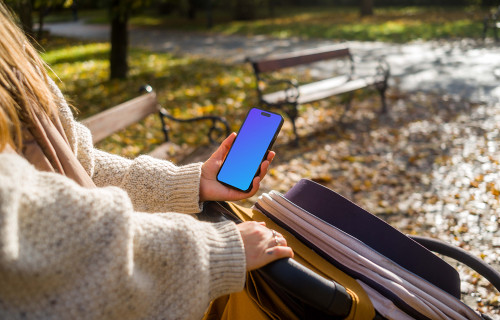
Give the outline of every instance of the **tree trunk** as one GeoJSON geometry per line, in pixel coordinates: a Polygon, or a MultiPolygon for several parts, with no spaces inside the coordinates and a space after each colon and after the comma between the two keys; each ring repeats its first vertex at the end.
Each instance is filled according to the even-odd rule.
{"type": "Polygon", "coordinates": [[[255,19],[256,15],[256,8],[255,1],[253,0],[236,0],[234,5],[233,12],[235,21],[236,20],[251,20],[255,19]]]}
{"type": "Polygon", "coordinates": [[[481,6],[484,7],[490,7],[494,6],[495,2],[494,0],[481,0],[481,6]]]}
{"type": "Polygon", "coordinates": [[[275,17],[275,5],[273,0],[268,0],[268,10],[270,17],[275,17]]]}
{"type": "Polygon", "coordinates": [[[361,0],[360,13],[361,16],[372,16],[373,14],[373,0],[361,0]]]}
{"type": "Polygon", "coordinates": [[[15,8],[18,15],[21,26],[24,32],[31,38],[34,34],[33,29],[32,8],[33,9],[32,1],[30,0],[22,0],[17,2],[17,4],[15,8]]]}
{"type": "Polygon", "coordinates": [[[213,27],[213,23],[212,4],[212,0],[207,0],[205,6],[206,4],[206,23],[207,29],[211,29],[213,27]]]}
{"type": "Polygon", "coordinates": [[[37,40],[39,41],[42,39],[43,35],[43,33],[44,19],[48,9],[47,8],[47,7],[43,5],[39,9],[39,23],[37,35],[37,40]]]}
{"type": "Polygon", "coordinates": [[[190,0],[188,1],[187,16],[189,20],[193,20],[196,18],[197,8],[197,4],[195,0],[190,0]]]}
{"type": "Polygon", "coordinates": [[[120,8],[120,0],[113,0],[111,10],[111,40],[110,63],[110,79],[123,79],[127,77],[128,69],[128,63],[127,59],[128,51],[128,9],[120,8]]]}

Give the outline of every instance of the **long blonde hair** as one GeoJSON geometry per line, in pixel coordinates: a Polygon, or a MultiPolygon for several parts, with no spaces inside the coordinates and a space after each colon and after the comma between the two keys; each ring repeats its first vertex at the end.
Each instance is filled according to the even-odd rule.
{"type": "Polygon", "coordinates": [[[34,47],[28,40],[23,31],[17,26],[11,13],[4,3],[0,0],[0,152],[4,149],[7,144],[20,151],[22,147],[22,135],[21,130],[23,123],[28,124],[32,123],[34,111],[41,112],[51,115],[57,112],[56,97],[48,84],[48,76],[45,64],[34,47]]]}

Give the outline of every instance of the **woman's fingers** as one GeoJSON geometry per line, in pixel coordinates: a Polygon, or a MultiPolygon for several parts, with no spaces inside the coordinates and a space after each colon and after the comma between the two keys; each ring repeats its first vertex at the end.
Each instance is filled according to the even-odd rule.
{"type": "Polygon", "coordinates": [[[272,235],[271,242],[270,240],[269,247],[282,246],[287,246],[287,242],[283,235],[276,231],[271,229],[272,235]]]}
{"type": "Polygon", "coordinates": [[[286,239],[279,233],[273,230],[266,228],[263,224],[255,222],[244,222],[237,226],[240,232],[244,244],[247,266],[247,270],[251,270],[259,268],[277,259],[288,257],[293,257],[293,252],[291,248],[287,247],[286,239]]]}
{"type": "Polygon", "coordinates": [[[261,179],[259,175],[258,177],[255,177],[252,183],[252,188],[250,192],[246,194],[247,199],[248,198],[251,197],[256,194],[260,187],[260,183],[261,179]]]}
{"type": "Polygon", "coordinates": [[[283,258],[293,258],[293,250],[287,246],[287,242],[283,235],[278,232],[274,230],[270,229],[272,235],[272,239],[269,248],[265,251],[267,256],[267,260],[266,264],[275,260],[283,258]]]}
{"type": "Polygon", "coordinates": [[[215,158],[217,160],[223,160],[225,156],[228,152],[236,137],[236,133],[234,132],[233,132],[225,139],[211,157],[215,158]]]}
{"type": "Polygon", "coordinates": [[[272,161],[274,158],[276,154],[274,151],[269,151],[267,159],[269,162],[273,162],[272,161]]]}
{"type": "Polygon", "coordinates": [[[267,159],[262,162],[259,176],[261,181],[262,181],[265,176],[267,173],[271,163],[276,155],[274,151],[270,151],[268,154],[267,159]]]}
{"type": "Polygon", "coordinates": [[[252,183],[252,187],[251,191],[247,194],[247,198],[252,196],[258,191],[260,187],[260,183],[264,178],[266,175],[269,168],[271,162],[274,158],[275,156],[275,152],[271,151],[270,151],[267,158],[262,162],[259,175],[255,177],[252,183]]]}
{"type": "Polygon", "coordinates": [[[293,249],[287,246],[275,246],[277,247],[270,248],[266,250],[266,253],[269,258],[269,262],[268,260],[264,265],[276,260],[284,258],[293,258],[293,249]]]}

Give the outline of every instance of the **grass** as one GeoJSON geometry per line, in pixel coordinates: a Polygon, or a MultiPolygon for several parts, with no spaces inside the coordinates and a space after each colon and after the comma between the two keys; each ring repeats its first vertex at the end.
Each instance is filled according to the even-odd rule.
{"type": "MultiPolygon", "coordinates": [[[[77,110],[77,118],[82,119],[139,95],[139,88],[145,84],[150,84],[157,93],[159,101],[173,116],[184,118],[212,114],[225,116],[235,131],[239,126],[240,122],[250,105],[255,105],[256,99],[253,74],[248,66],[236,66],[210,60],[193,58],[165,53],[154,53],[143,50],[131,50],[129,60],[129,77],[125,80],[109,80],[109,43],[85,42],[61,39],[42,44],[46,50],[42,56],[60,80],[59,84],[63,92],[70,102],[77,110]]],[[[141,152],[146,152],[163,139],[158,117],[153,116],[123,133],[117,134],[101,143],[99,147],[109,151],[128,156],[134,156],[141,152]]],[[[195,129],[190,125],[172,124],[172,140],[180,144],[198,144],[207,139],[204,125],[195,129]]]]}
{"type": "MultiPolygon", "coordinates": [[[[276,16],[270,17],[268,11],[260,12],[261,19],[250,21],[232,21],[228,11],[217,10],[213,12],[214,27],[209,31],[227,34],[252,35],[267,35],[280,38],[296,37],[344,40],[405,42],[418,39],[429,40],[433,39],[468,38],[477,38],[481,36],[483,19],[486,14],[485,10],[473,6],[469,7],[398,7],[376,8],[374,16],[361,18],[357,7],[345,7],[328,6],[324,7],[284,7],[276,8],[276,16]]],[[[137,26],[192,31],[206,31],[206,17],[205,12],[199,12],[196,19],[190,20],[177,13],[169,15],[161,15],[156,12],[145,10],[131,18],[131,24],[137,26]]],[[[100,11],[84,11],[78,14],[89,23],[107,23],[106,11],[100,11]]],[[[69,20],[71,15],[66,15],[69,20]]]]}
{"type": "Polygon", "coordinates": [[[249,22],[232,22],[214,27],[214,31],[232,34],[242,34],[249,35],[264,34],[282,38],[291,37],[331,39],[340,40],[376,41],[399,42],[406,42],[418,39],[427,40],[449,38],[480,37],[482,29],[482,19],[485,14],[482,10],[461,8],[429,8],[406,7],[402,8],[384,8],[375,10],[375,16],[360,18],[357,8],[325,8],[318,10],[291,11],[286,15],[249,22]]]}

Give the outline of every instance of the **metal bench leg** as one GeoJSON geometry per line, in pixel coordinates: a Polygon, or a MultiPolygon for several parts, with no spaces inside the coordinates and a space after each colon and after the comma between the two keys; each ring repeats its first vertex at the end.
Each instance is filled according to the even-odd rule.
{"type": "Polygon", "coordinates": [[[289,118],[292,124],[293,132],[295,138],[294,140],[294,144],[297,145],[298,145],[298,135],[295,121],[298,115],[298,104],[293,104],[288,108],[286,108],[285,112],[289,118]]]}
{"type": "Polygon", "coordinates": [[[377,75],[378,75],[382,77],[379,82],[377,82],[375,86],[376,88],[379,92],[381,100],[381,113],[387,113],[386,95],[386,91],[388,87],[388,81],[390,74],[390,68],[389,64],[383,59],[379,61],[379,65],[377,68],[377,75]]]}
{"type": "Polygon", "coordinates": [[[354,94],[355,93],[352,92],[348,93],[348,97],[346,103],[345,103],[343,112],[338,119],[338,123],[342,123],[343,120],[346,113],[347,113],[351,106],[352,101],[354,94]]]}
{"type": "Polygon", "coordinates": [[[487,18],[485,18],[483,22],[483,32],[482,36],[483,40],[483,42],[486,38],[487,33],[488,25],[489,22],[487,18]]]}
{"type": "Polygon", "coordinates": [[[387,113],[386,93],[387,87],[387,86],[385,86],[381,88],[380,87],[379,92],[381,100],[381,105],[382,105],[381,109],[381,113],[387,113]]]}

